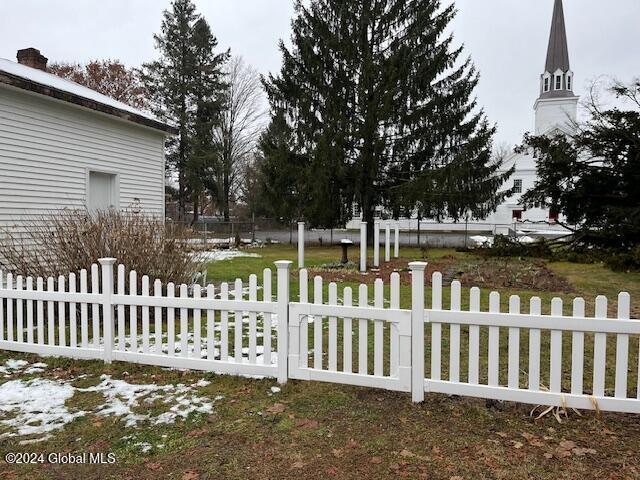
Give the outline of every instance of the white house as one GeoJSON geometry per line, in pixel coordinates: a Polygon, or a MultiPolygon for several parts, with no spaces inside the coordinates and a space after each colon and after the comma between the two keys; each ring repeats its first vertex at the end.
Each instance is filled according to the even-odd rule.
{"type": "Polygon", "coordinates": [[[29,217],[65,208],[80,208],[97,209],[134,207],[142,212],[164,217],[165,193],[165,169],[164,148],[166,136],[175,133],[174,128],[157,120],[151,115],[70,81],[65,80],[46,72],[46,59],[38,50],[30,48],[18,52],[18,63],[0,58],[0,227],[24,228],[29,217]]]}

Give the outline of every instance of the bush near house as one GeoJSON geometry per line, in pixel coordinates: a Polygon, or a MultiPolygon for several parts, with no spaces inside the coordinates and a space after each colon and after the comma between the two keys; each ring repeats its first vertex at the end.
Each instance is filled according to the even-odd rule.
{"type": "Polygon", "coordinates": [[[183,228],[166,229],[162,219],[124,211],[109,210],[90,213],[85,210],[64,210],[33,218],[25,232],[8,229],[2,232],[0,239],[0,268],[23,275],[45,277],[62,275],[88,268],[100,258],[113,257],[130,269],[145,273],[164,282],[189,283],[200,270],[200,262],[185,249],[187,235],[183,228]]]}

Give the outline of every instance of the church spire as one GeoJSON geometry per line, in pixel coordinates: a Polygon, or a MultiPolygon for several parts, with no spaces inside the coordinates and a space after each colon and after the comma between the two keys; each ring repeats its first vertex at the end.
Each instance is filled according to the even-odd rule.
{"type": "Polygon", "coordinates": [[[563,5],[562,0],[555,0],[545,68],[545,71],[541,78],[541,99],[552,98],[564,98],[573,97],[573,73],[570,68],[568,46],[563,5]]]}
{"type": "Polygon", "coordinates": [[[553,73],[558,70],[565,72],[570,70],[570,66],[566,31],[563,6],[562,0],[555,0],[554,10],[548,47],[546,63],[546,72],[553,73]]]}

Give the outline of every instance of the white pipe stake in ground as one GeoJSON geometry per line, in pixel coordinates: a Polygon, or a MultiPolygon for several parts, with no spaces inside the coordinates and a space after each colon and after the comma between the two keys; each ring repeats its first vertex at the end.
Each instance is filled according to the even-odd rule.
{"type": "Polygon", "coordinates": [[[361,222],[360,233],[360,271],[365,274],[367,267],[367,222],[361,222]]]}
{"type": "Polygon", "coordinates": [[[394,230],[394,258],[399,258],[399,223],[395,221],[394,230]]]}
{"type": "Polygon", "coordinates": [[[305,222],[298,222],[298,268],[300,269],[304,268],[304,236],[305,222]]]}
{"type": "Polygon", "coordinates": [[[374,224],[374,268],[378,268],[380,264],[380,221],[375,219],[374,224]]]}
{"type": "Polygon", "coordinates": [[[389,262],[390,260],[390,249],[391,245],[390,240],[390,222],[387,221],[385,224],[385,262],[389,262]]]}

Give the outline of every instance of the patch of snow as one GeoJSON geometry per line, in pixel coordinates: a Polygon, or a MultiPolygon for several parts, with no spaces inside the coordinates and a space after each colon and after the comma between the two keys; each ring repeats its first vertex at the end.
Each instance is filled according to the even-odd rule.
{"type": "Polygon", "coordinates": [[[281,392],[281,388],[280,387],[272,386],[270,390],[271,390],[271,393],[276,394],[281,392]]]}
{"type": "Polygon", "coordinates": [[[519,243],[524,244],[531,244],[536,242],[537,241],[533,238],[529,236],[522,236],[524,237],[520,237],[517,239],[519,243]]]}
{"type": "Polygon", "coordinates": [[[70,412],[65,405],[66,401],[74,396],[75,390],[73,386],[64,382],[45,379],[34,379],[26,382],[19,380],[8,381],[0,386],[0,412],[9,418],[0,419],[0,424],[10,427],[14,431],[3,434],[1,437],[20,435],[21,436],[42,434],[61,429],[68,423],[86,412],[70,412]]]}
{"type": "Polygon", "coordinates": [[[494,242],[494,238],[492,237],[488,237],[480,235],[476,235],[478,236],[473,236],[469,237],[470,240],[475,243],[475,246],[478,247],[488,246],[490,247],[492,246],[494,242]]]}
{"type": "Polygon", "coordinates": [[[253,258],[261,258],[261,255],[254,253],[242,252],[244,251],[228,249],[230,250],[215,250],[199,252],[192,253],[191,255],[197,258],[198,260],[212,262],[229,260],[242,257],[253,258]]]}

